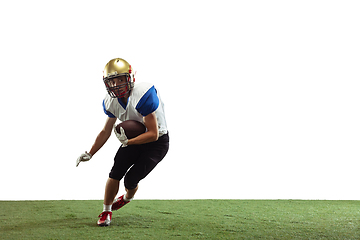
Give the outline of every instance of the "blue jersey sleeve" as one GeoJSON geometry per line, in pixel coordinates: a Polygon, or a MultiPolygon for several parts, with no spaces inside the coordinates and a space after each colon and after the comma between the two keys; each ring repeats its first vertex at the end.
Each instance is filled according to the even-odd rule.
{"type": "Polygon", "coordinates": [[[108,117],[112,118],[116,118],[112,113],[106,110],[105,104],[105,100],[103,100],[103,104],[102,102],[104,112],[108,117]]]}
{"type": "Polygon", "coordinates": [[[138,103],[136,107],[136,109],[141,115],[146,116],[151,113],[155,111],[158,108],[159,104],[159,98],[158,98],[156,90],[154,86],[152,86],[143,96],[138,103]]]}

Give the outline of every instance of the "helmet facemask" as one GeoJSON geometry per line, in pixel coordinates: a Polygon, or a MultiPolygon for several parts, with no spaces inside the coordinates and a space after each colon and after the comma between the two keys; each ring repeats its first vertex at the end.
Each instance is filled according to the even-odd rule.
{"type": "Polygon", "coordinates": [[[107,90],[109,94],[112,98],[122,98],[133,89],[133,83],[131,74],[127,73],[122,73],[124,74],[116,74],[103,79],[107,90]],[[115,84],[115,78],[118,78],[122,76],[125,76],[127,80],[120,84],[115,84]]]}

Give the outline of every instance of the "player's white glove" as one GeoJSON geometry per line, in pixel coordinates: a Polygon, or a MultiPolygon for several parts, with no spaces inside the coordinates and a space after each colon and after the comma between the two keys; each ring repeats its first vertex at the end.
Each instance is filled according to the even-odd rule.
{"type": "Polygon", "coordinates": [[[86,153],[81,154],[79,158],[78,158],[76,162],[76,166],[77,168],[80,162],[89,161],[92,157],[93,156],[89,153],[85,152],[86,153]]]}
{"type": "Polygon", "coordinates": [[[121,126],[120,129],[120,134],[116,131],[115,124],[114,126],[114,131],[116,136],[122,144],[122,147],[126,147],[128,142],[128,139],[123,128],[121,126]]]}

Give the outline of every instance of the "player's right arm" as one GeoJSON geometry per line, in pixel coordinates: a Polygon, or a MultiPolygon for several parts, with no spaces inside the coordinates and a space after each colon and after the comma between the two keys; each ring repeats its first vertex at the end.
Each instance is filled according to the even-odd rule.
{"type": "Polygon", "coordinates": [[[80,163],[80,162],[89,161],[92,157],[106,142],[110,136],[114,125],[116,121],[116,118],[108,117],[105,124],[104,128],[102,130],[98,135],[89,153],[87,152],[84,153],[80,155],[80,156],[76,161],[76,166],[77,168],[80,163]]]}
{"type": "Polygon", "coordinates": [[[117,118],[108,117],[106,120],[105,125],[102,130],[98,135],[90,151],[89,152],[92,156],[104,145],[112,133],[113,127],[117,119],[117,118]]]}

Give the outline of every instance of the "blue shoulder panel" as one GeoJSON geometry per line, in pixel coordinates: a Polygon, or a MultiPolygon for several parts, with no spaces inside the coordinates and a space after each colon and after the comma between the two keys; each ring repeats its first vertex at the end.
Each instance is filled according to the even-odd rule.
{"type": "Polygon", "coordinates": [[[141,114],[144,116],[146,116],[149,114],[153,112],[158,108],[159,104],[159,98],[158,98],[156,90],[154,86],[152,86],[143,96],[138,103],[136,107],[136,110],[141,114]]]}
{"type": "Polygon", "coordinates": [[[103,100],[103,104],[102,102],[104,112],[108,117],[112,118],[116,118],[112,113],[106,110],[105,104],[105,100],[103,100]]]}

